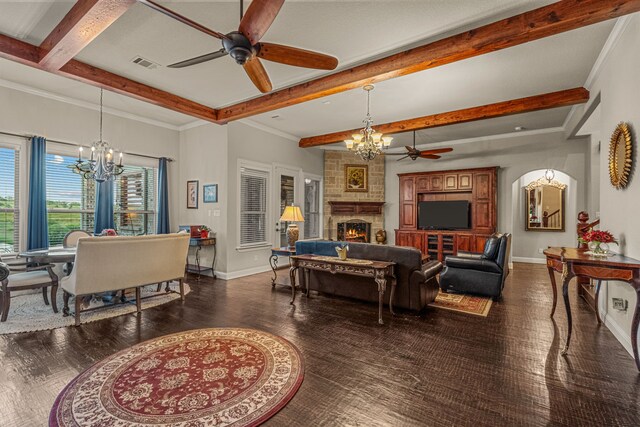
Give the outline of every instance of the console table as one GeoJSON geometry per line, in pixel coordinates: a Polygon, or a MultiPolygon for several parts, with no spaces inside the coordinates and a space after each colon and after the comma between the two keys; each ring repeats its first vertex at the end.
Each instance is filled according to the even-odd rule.
{"type": "MultiPolygon", "coordinates": [[[[635,289],[638,296],[632,322],[631,335],[632,344],[636,366],[640,372],[640,363],[637,336],[640,319],[640,261],[620,255],[608,257],[595,257],[587,254],[585,249],[553,247],[544,251],[547,261],[547,265],[551,281],[553,293],[553,304],[550,317],[554,316],[557,300],[557,291],[554,270],[562,274],[562,289],[568,322],[568,332],[565,347],[561,354],[567,354],[570,342],[572,330],[572,318],[569,300],[568,287],[572,278],[579,277],[597,280],[598,284],[596,288],[596,309],[601,280],[616,280],[628,283],[635,289]]],[[[599,312],[595,312],[599,321],[599,312]]]]}
{"type": "Polygon", "coordinates": [[[202,272],[211,271],[213,278],[216,278],[215,273],[215,263],[217,255],[216,242],[216,238],[214,237],[203,238],[195,237],[190,237],[189,247],[196,247],[195,254],[195,260],[196,264],[191,264],[187,261],[186,271],[189,273],[194,273],[198,274],[198,279],[199,281],[199,276],[202,272]],[[200,250],[204,247],[213,246],[213,258],[212,262],[211,267],[201,267],[200,260],[200,250]]]}
{"type": "MultiPolygon", "coordinates": [[[[279,256],[288,257],[296,254],[296,247],[291,247],[286,246],[284,247],[271,248],[271,255],[269,259],[269,262],[273,272],[272,283],[272,287],[275,287],[277,278],[277,274],[278,262],[279,256]]],[[[281,284],[285,286],[289,285],[285,283],[281,284]]]]}
{"type": "Polygon", "coordinates": [[[379,298],[378,319],[378,324],[384,324],[382,317],[383,305],[383,300],[386,289],[387,280],[390,279],[392,287],[389,302],[389,308],[392,315],[394,315],[393,308],[393,302],[396,285],[396,278],[394,272],[395,262],[374,261],[357,259],[349,259],[342,261],[337,257],[333,257],[313,255],[298,255],[290,257],[291,264],[290,273],[292,296],[291,305],[295,300],[295,277],[297,269],[302,269],[305,275],[306,296],[309,297],[309,276],[310,270],[323,271],[329,272],[333,274],[345,274],[373,278],[378,287],[379,298]]]}

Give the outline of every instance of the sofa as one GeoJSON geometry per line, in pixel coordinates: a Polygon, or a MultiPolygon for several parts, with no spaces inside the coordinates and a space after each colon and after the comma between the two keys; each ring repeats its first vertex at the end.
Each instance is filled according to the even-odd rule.
{"type": "Polygon", "coordinates": [[[440,286],[443,292],[465,293],[491,297],[496,301],[501,297],[505,282],[509,272],[509,261],[511,241],[511,233],[494,234],[487,240],[482,253],[462,253],[457,256],[447,256],[445,260],[446,265],[440,276],[440,286]]]}
{"type": "MultiPolygon", "coordinates": [[[[437,274],[442,270],[442,264],[436,261],[427,262],[423,264],[421,252],[414,248],[361,243],[349,243],[348,258],[397,262],[396,273],[397,283],[393,306],[413,311],[421,311],[430,303],[434,301],[438,291],[437,274]]],[[[328,294],[377,303],[379,295],[373,279],[349,275],[333,274],[329,272],[309,271],[309,289],[328,294]]],[[[316,240],[318,241],[297,241],[296,246],[296,255],[311,254],[325,256],[337,256],[335,248],[344,244],[343,242],[316,240]]],[[[304,274],[299,274],[299,280],[304,289],[306,285],[304,274]]],[[[389,302],[390,293],[388,290],[385,294],[385,305],[389,302]]]]}
{"type": "Polygon", "coordinates": [[[82,310],[81,297],[101,293],[135,288],[137,312],[141,311],[140,286],[175,280],[179,282],[181,299],[184,300],[184,287],[183,280],[190,237],[185,233],[174,234],[139,236],[99,237],[87,237],[78,239],[74,267],[70,275],[61,279],[60,284],[64,292],[64,314],[69,315],[68,301],[71,295],[75,296],[75,325],[80,325],[80,314],[82,310]]]}

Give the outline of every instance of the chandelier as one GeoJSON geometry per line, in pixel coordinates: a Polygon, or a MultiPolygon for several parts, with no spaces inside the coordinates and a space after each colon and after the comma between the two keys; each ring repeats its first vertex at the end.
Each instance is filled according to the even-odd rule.
{"type": "Polygon", "coordinates": [[[374,87],[373,85],[367,85],[362,88],[367,92],[367,114],[363,122],[366,126],[360,132],[352,135],[352,139],[344,140],[348,150],[360,156],[364,161],[368,161],[372,160],[385,149],[389,147],[393,138],[388,136],[383,136],[383,134],[375,131],[372,127],[373,121],[370,114],[370,94],[374,87]]]}
{"type": "Polygon", "coordinates": [[[123,164],[123,154],[121,150],[119,153],[119,160],[117,164],[114,158],[114,151],[107,142],[103,140],[103,91],[101,88],[100,95],[100,121],[99,140],[92,144],[90,158],[86,160],[82,158],[83,149],[82,145],[78,150],[78,158],[76,162],[69,166],[73,172],[81,175],[86,179],[92,179],[98,182],[111,181],[117,176],[123,173],[124,169],[123,164]]]}

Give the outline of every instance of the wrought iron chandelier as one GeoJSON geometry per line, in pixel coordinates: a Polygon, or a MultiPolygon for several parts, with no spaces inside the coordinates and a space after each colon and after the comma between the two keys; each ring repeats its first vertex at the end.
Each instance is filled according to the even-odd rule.
{"type": "Polygon", "coordinates": [[[77,162],[69,166],[74,172],[80,174],[86,179],[92,179],[98,182],[111,181],[117,176],[123,173],[124,169],[123,162],[123,152],[120,150],[118,163],[115,162],[113,149],[107,142],[103,140],[103,91],[101,88],[100,95],[100,121],[99,140],[94,142],[91,147],[90,159],[82,159],[83,147],[79,147],[77,162]]]}
{"type": "Polygon", "coordinates": [[[367,114],[363,122],[366,126],[358,133],[352,135],[352,139],[344,140],[348,150],[353,152],[361,157],[363,161],[368,161],[372,160],[385,149],[389,147],[393,138],[388,136],[383,136],[383,134],[375,131],[372,127],[373,121],[370,114],[370,94],[374,87],[373,85],[367,85],[362,88],[367,92],[367,114]]]}

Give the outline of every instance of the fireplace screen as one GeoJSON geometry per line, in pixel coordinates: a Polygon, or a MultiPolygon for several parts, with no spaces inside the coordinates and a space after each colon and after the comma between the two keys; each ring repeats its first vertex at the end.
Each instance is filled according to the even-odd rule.
{"type": "Polygon", "coordinates": [[[370,243],[370,238],[371,224],[359,219],[355,219],[342,222],[337,224],[337,239],[340,241],[370,243]]]}

